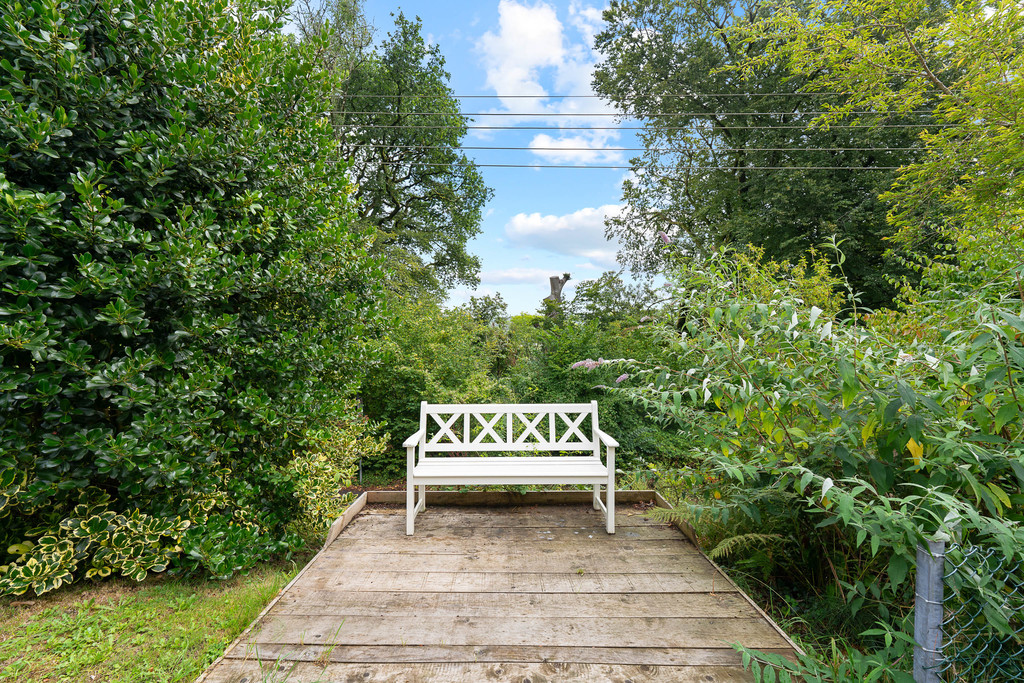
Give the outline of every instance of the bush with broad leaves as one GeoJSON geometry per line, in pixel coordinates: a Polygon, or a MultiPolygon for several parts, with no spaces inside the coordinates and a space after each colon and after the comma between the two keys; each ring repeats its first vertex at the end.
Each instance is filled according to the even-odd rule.
{"type": "Polygon", "coordinates": [[[314,69],[317,40],[298,44],[280,32],[288,3],[265,1],[92,0],[63,3],[16,1],[6,4],[0,24],[0,593],[44,592],[83,577],[120,573],[138,579],[169,567],[227,576],[297,542],[286,529],[299,510],[291,453],[303,453],[319,431],[347,414],[344,399],[363,360],[362,330],[377,317],[382,271],[366,253],[369,237],[350,222],[347,184],[335,158],[336,141],[322,114],[337,83],[314,69]]]}

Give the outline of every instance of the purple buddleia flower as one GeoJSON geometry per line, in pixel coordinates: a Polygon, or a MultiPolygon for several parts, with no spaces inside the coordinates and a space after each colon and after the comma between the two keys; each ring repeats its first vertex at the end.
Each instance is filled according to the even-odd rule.
{"type": "Polygon", "coordinates": [[[629,374],[623,373],[625,374],[620,375],[615,381],[617,384],[622,382],[629,378],[629,374]]]}
{"type": "Polygon", "coordinates": [[[669,237],[664,231],[660,231],[656,234],[660,237],[664,244],[668,245],[671,242],[669,237]]]}

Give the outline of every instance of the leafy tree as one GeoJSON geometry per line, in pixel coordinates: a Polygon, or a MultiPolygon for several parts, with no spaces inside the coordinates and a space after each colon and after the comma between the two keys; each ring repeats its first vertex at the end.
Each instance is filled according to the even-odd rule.
{"type": "MultiPolygon", "coordinates": [[[[807,93],[830,92],[807,86],[807,78],[775,62],[763,62],[740,73],[734,69],[768,47],[765,39],[745,43],[734,33],[770,15],[772,6],[759,0],[735,3],[724,0],[624,0],[613,2],[605,14],[606,27],[595,39],[604,60],[595,71],[594,88],[623,112],[645,122],[641,140],[647,151],[632,161],[636,174],[624,183],[625,212],[607,223],[607,233],[623,242],[621,257],[635,272],[654,273],[664,264],[656,235],[659,231],[694,255],[706,256],[720,246],[762,246],[770,259],[794,259],[833,236],[845,241],[846,272],[868,306],[886,305],[896,293],[886,277],[905,272],[897,262],[884,259],[885,239],[894,232],[885,220],[886,206],[879,198],[896,177],[891,169],[916,158],[916,130],[900,127],[866,127],[880,120],[869,115],[856,127],[808,127],[816,111],[844,104],[843,99],[807,93]]],[[[905,117],[885,122],[889,125],[922,121],[908,109],[905,117]]],[[[793,3],[793,17],[804,17],[804,5],[793,3]]]]}
{"type": "Polygon", "coordinates": [[[381,357],[370,366],[360,394],[367,414],[390,432],[392,450],[363,464],[377,473],[395,477],[403,475],[406,462],[401,443],[418,429],[420,402],[425,400],[437,403],[494,403],[515,402],[507,384],[500,381],[500,375],[511,363],[508,333],[502,328],[475,318],[465,308],[443,309],[437,297],[400,298],[393,302],[393,319],[381,344],[381,357]]]}
{"type": "MultiPolygon", "coordinates": [[[[1024,259],[1024,248],[1019,233],[1024,214],[1024,158],[1021,154],[1019,113],[1024,106],[1024,18],[1019,2],[961,2],[944,15],[936,15],[923,0],[849,2],[833,0],[812,3],[805,21],[791,4],[782,4],[768,18],[743,32],[748,41],[760,43],[769,36],[769,48],[763,56],[749,58],[745,68],[758,71],[767,63],[782,62],[815,89],[841,90],[850,94],[843,105],[819,120],[831,126],[853,117],[852,111],[866,109],[903,114],[925,106],[934,110],[935,125],[922,133],[926,154],[900,172],[893,190],[884,196],[892,205],[890,217],[904,243],[911,244],[929,236],[954,243],[962,277],[978,290],[995,275],[1002,277],[1024,259]]],[[[948,279],[947,260],[930,261],[934,276],[948,279]]]]}
{"type": "Polygon", "coordinates": [[[463,308],[476,321],[489,326],[498,326],[507,325],[509,318],[506,303],[500,293],[494,295],[472,296],[463,308]]]}
{"type": "Polygon", "coordinates": [[[574,317],[584,321],[597,320],[606,325],[614,321],[626,322],[636,324],[651,318],[659,303],[659,296],[649,283],[640,283],[630,284],[621,279],[621,273],[607,271],[596,279],[583,281],[577,286],[572,300],[567,303],[565,309],[574,317]]]}
{"type": "Polygon", "coordinates": [[[378,314],[382,270],[367,253],[370,233],[353,229],[346,182],[332,164],[337,142],[322,113],[337,82],[313,66],[321,44],[297,44],[280,34],[286,1],[85,0],[72,3],[6,3],[0,26],[0,315],[0,593],[45,592],[73,580],[118,572],[137,579],[172,566],[226,576],[296,542],[286,529],[299,512],[293,455],[329,447],[331,425],[350,416],[344,397],[365,360],[359,336],[378,314]]]}
{"type": "MultiPolygon", "coordinates": [[[[921,282],[902,291],[898,310],[839,320],[786,280],[766,289],[767,272],[747,271],[717,254],[703,263],[687,262],[673,274],[677,296],[694,314],[681,337],[665,338],[669,362],[632,369],[638,384],[628,392],[680,427],[700,421],[709,437],[697,446],[709,468],[691,479],[705,494],[701,504],[682,503],[676,515],[712,517],[739,534],[772,525],[774,552],[765,555],[771,580],[810,582],[812,590],[842,597],[850,622],[866,614],[883,627],[864,636],[884,636],[884,646],[867,655],[851,649],[829,668],[809,657],[794,665],[765,654],[744,653],[767,667],[765,681],[784,676],[826,680],[887,676],[887,680],[909,680],[908,635],[897,634],[914,598],[910,584],[917,543],[937,532],[996,547],[1003,558],[1024,555],[1024,458],[1020,449],[1024,410],[1018,379],[1024,371],[1024,289],[1021,284],[1022,160],[1015,114],[1023,101],[1024,18],[1017,3],[963,3],[939,17],[923,2],[836,2],[799,7],[781,3],[765,20],[741,32],[745,45],[768,43],[767,53],[753,54],[741,67],[755,71],[780,62],[807,81],[807,89],[849,92],[843,108],[820,119],[831,126],[866,108],[899,114],[926,106],[933,109],[936,124],[921,135],[926,146],[919,161],[902,170],[888,199],[898,240],[910,245],[930,236],[953,244],[954,253],[921,259],[921,282]]],[[[1000,634],[1020,630],[1020,616],[1001,590],[980,586],[984,608],[977,625],[1000,634]]]]}
{"type": "Polygon", "coordinates": [[[398,273],[400,287],[437,292],[457,284],[475,286],[478,282],[479,259],[467,251],[467,242],[479,233],[483,207],[491,194],[474,164],[459,149],[467,130],[467,119],[460,112],[460,106],[447,83],[450,77],[438,44],[427,46],[422,36],[420,19],[408,20],[400,13],[395,19],[395,29],[380,46],[351,67],[341,88],[333,119],[340,140],[343,157],[352,161],[351,172],[359,217],[377,228],[374,251],[386,257],[398,273]]]}
{"type": "Polygon", "coordinates": [[[323,46],[319,54],[322,67],[345,77],[370,57],[374,31],[363,13],[362,0],[298,0],[293,9],[292,16],[302,40],[323,46]]]}

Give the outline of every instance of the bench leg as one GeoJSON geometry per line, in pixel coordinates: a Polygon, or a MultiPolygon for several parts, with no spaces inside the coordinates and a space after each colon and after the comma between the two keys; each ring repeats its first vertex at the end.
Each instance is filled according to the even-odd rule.
{"type": "Polygon", "coordinates": [[[611,534],[615,534],[615,515],[614,502],[615,492],[614,485],[607,486],[606,495],[606,525],[607,533],[611,534]]]}
{"type": "Polygon", "coordinates": [[[593,490],[593,497],[592,502],[594,510],[601,510],[600,499],[600,495],[601,485],[594,485],[593,490]]]}
{"type": "Polygon", "coordinates": [[[407,482],[407,527],[406,531],[407,535],[414,535],[414,527],[415,517],[418,511],[415,499],[415,486],[411,482],[407,482]]]}
{"type": "Polygon", "coordinates": [[[426,485],[419,485],[419,499],[417,507],[417,511],[421,511],[425,510],[426,496],[426,485]]]}

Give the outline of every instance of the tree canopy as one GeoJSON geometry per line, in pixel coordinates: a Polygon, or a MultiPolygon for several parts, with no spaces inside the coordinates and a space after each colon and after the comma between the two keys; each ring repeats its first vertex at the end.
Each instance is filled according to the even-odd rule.
{"type": "Polygon", "coordinates": [[[764,20],[742,32],[749,45],[769,39],[767,51],[746,61],[746,71],[759,71],[768,63],[783,63],[807,82],[809,88],[849,93],[841,107],[819,118],[823,125],[834,125],[856,117],[851,112],[865,109],[902,115],[924,107],[933,110],[934,123],[921,132],[925,153],[901,171],[891,192],[884,197],[892,206],[889,216],[904,243],[912,244],[929,237],[949,240],[956,248],[956,258],[972,267],[961,269],[969,277],[984,262],[986,272],[999,263],[997,271],[1020,263],[1024,254],[1019,230],[1024,221],[1024,159],[1020,137],[1020,113],[1024,106],[1024,15],[1018,2],[960,2],[946,13],[936,13],[929,2],[918,0],[850,2],[833,0],[812,3],[805,14],[786,2],[764,20]]]}
{"type": "Polygon", "coordinates": [[[400,13],[395,18],[395,28],[377,48],[368,51],[362,59],[353,61],[336,98],[333,120],[341,145],[342,156],[350,162],[358,217],[377,228],[373,251],[385,256],[399,277],[400,287],[438,291],[460,284],[474,286],[478,283],[479,259],[467,251],[467,242],[479,233],[482,210],[491,193],[473,162],[459,148],[467,130],[467,119],[460,112],[460,106],[448,84],[450,77],[438,44],[425,44],[420,19],[410,20],[400,13]]]}
{"type": "MultiPolygon", "coordinates": [[[[707,527],[728,529],[711,555],[743,549],[745,567],[756,567],[760,581],[786,590],[834,596],[845,604],[827,635],[845,634],[846,648],[821,640],[832,652],[799,656],[797,663],[766,653],[744,652],[768,680],[910,680],[914,594],[912,573],[919,544],[939,538],[953,539],[946,556],[957,564],[973,546],[1015,563],[1024,553],[1024,457],[1024,404],[1018,381],[1024,371],[1024,236],[1020,110],[1024,102],[1024,11],[1014,2],[963,2],[942,12],[920,0],[828,0],[806,4],[780,3],[731,35],[749,55],[737,65],[744,76],[784,67],[813,92],[844,92],[844,102],[815,119],[816,130],[834,129],[867,110],[899,116],[925,109],[931,112],[919,156],[896,174],[894,187],[883,195],[896,242],[912,247],[921,281],[903,286],[895,310],[836,317],[838,283],[823,262],[810,288],[803,268],[778,270],[719,251],[704,259],[681,259],[669,276],[677,306],[690,313],[680,333],[662,336],[667,362],[622,362],[631,377],[628,393],[680,430],[698,428],[706,436],[690,455],[703,471],[689,478],[674,517],[712,520],[707,527]],[[920,249],[922,240],[949,251],[920,249]]],[[[1013,647],[1022,628],[1021,609],[989,566],[979,565],[985,578],[965,592],[966,574],[948,580],[971,631],[969,642],[949,641],[959,673],[973,680],[989,680],[1016,663],[1013,647]]]]}
{"type": "MultiPolygon", "coordinates": [[[[886,239],[894,231],[885,221],[886,205],[878,199],[896,177],[893,169],[918,157],[917,129],[902,126],[922,120],[908,109],[889,121],[866,115],[852,125],[808,128],[816,112],[844,104],[844,99],[814,93],[842,92],[808,87],[808,78],[777,61],[761,61],[740,72],[736,69],[767,48],[769,37],[745,42],[735,33],[771,15],[771,5],[758,0],[735,3],[722,0],[625,0],[613,2],[604,15],[606,25],[595,42],[604,59],[595,72],[594,89],[624,112],[645,122],[641,140],[647,151],[632,161],[636,173],[622,187],[627,210],[607,223],[607,233],[624,244],[619,257],[636,272],[654,272],[664,265],[656,234],[661,231],[692,254],[706,256],[720,246],[760,246],[769,259],[794,259],[833,236],[843,241],[849,258],[845,266],[854,287],[864,293],[864,303],[874,306],[890,302],[896,291],[886,278],[903,272],[899,264],[885,259],[886,239]]],[[[805,16],[803,4],[793,4],[794,17],[805,16]]]]}

